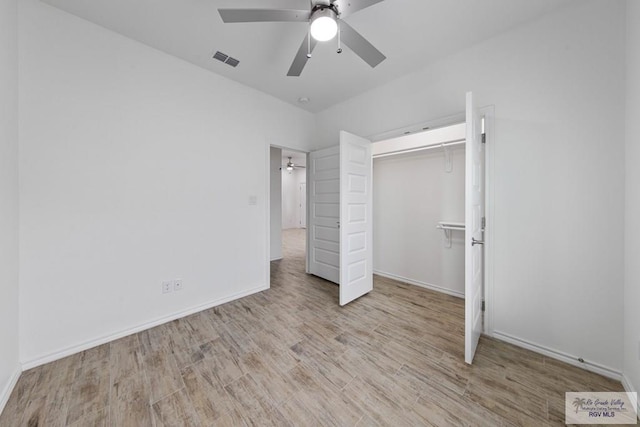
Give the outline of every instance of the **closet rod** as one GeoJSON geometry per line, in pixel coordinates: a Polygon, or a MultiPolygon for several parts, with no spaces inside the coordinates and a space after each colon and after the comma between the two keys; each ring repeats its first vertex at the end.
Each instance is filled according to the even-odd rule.
{"type": "Polygon", "coordinates": [[[438,148],[444,148],[456,145],[465,144],[467,140],[463,139],[458,139],[460,140],[456,140],[444,143],[440,143],[432,144],[421,147],[395,151],[386,153],[377,154],[372,156],[374,158],[378,158],[396,155],[415,152],[433,149],[438,148]]]}

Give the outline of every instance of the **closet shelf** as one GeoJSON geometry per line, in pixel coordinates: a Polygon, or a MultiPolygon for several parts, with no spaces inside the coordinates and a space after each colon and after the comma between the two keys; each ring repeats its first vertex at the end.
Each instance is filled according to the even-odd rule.
{"type": "Polygon", "coordinates": [[[444,231],[444,244],[445,248],[451,248],[452,244],[452,231],[465,231],[465,224],[463,223],[440,221],[436,227],[436,228],[444,231]]]}
{"type": "Polygon", "coordinates": [[[465,229],[465,224],[463,223],[454,222],[440,221],[436,227],[436,228],[444,230],[459,230],[464,231],[465,229]]]}

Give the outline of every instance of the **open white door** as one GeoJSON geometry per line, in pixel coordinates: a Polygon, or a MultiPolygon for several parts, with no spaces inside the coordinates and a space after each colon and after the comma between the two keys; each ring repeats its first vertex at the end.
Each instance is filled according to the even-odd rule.
{"type": "Polygon", "coordinates": [[[370,141],[343,131],[340,134],[340,290],[340,306],[344,305],[369,292],[373,289],[372,248],[372,158],[370,141]]]}
{"type": "Polygon", "coordinates": [[[307,234],[308,238],[307,265],[308,273],[315,275],[338,284],[340,277],[340,235],[339,231],[340,211],[340,146],[329,148],[309,153],[307,197],[309,201],[309,209],[307,234]]]}
{"type": "Polygon", "coordinates": [[[482,293],[484,272],[483,263],[483,230],[482,219],[484,215],[484,147],[482,141],[482,127],[481,116],[473,101],[473,94],[469,91],[466,96],[466,148],[465,193],[465,362],[471,364],[473,360],[482,330],[482,293]]]}

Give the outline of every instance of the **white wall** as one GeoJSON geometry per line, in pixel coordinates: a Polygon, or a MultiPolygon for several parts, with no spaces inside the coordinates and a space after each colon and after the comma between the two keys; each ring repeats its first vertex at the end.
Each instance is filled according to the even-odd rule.
{"type": "Polygon", "coordinates": [[[268,279],[267,217],[268,146],[276,141],[306,151],[316,122],[311,114],[38,2],[29,0],[20,3],[20,82],[21,290],[21,359],[29,366],[154,322],[264,288],[268,279]],[[161,280],[183,278],[184,291],[162,295],[161,280]],[[249,196],[257,196],[257,205],[250,205],[249,196]],[[242,173],[238,173],[237,159],[242,159],[242,173]]]}
{"type": "Polygon", "coordinates": [[[17,0],[0,0],[0,413],[3,409],[19,370],[18,315],[18,136],[18,32],[17,0]]]}
{"type": "Polygon", "coordinates": [[[624,2],[598,0],[581,2],[437,62],[431,66],[324,111],[318,115],[318,146],[335,145],[340,129],[363,135],[372,135],[408,125],[464,112],[464,91],[474,90],[480,105],[495,105],[494,198],[488,213],[495,224],[493,238],[495,256],[492,303],[488,308],[493,315],[494,328],[504,338],[511,336],[535,345],[604,366],[618,373],[622,370],[623,279],[624,123],[624,2]]]}
{"type": "Polygon", "coordinates": [[[306,173],[305,169],[295,169],[290,172],[283,168],[282,173],[282,229],[301,228],[301,224],[300,193],[300,184],[306,182],[306,173]]]}
{"type": "Polygon", "coordinates": [[[435,228],[439,221],[464,222],[465,151],[463,145],[450,148],[453,155],[453,170],[449,173],[445,172],[444,150],[432,150],[373,159],[373,232],[374,238],[373,253],[374,271],[385,276],[428,287],[464,298],[464,232],[454,231],[452,235],[451,247],[447,248],[444,243],[444,231],[435,228]]]}
{"type": "Polygon", "coordinates": [[[640,392],[640,264],[637,260],[640,256],[640,225],[637,221],[640,217],[640,84],[638,77],[640,73],[640,2],[633,0],[627,0],[627,53],[626,156],[625,265],[625,283],[624,298],[625,302],[624,367],[624,373],[629,385],[636,391],[640,392]]]}
{"type": "Polygon", "coordinates": [[[283,254],[282,249],[282,175],[281,171],[282,149],[274,147],[270,147],[270,259],[273,260],[281,259],[283,254]]]}

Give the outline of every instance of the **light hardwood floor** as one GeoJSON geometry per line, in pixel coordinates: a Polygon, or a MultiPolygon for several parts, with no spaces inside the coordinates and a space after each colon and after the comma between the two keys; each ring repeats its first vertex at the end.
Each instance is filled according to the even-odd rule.
{"type": "Polygon", "coordinates": [[[563,425],[565,391],[623,390],[619,383],[513,346],[482,337],[473,367],[463,363],[463,300],[378,277],[372,293],[343,308],[339,307],[337,286],[304,273],[304,238],[300,230],[285,231],[284,260],[272,263],[272,289],[101,346],[23,373],[0,419],[0,426],[209,426],[269,425],[284,426],[329,425],[452,426],[563,425]]]}

